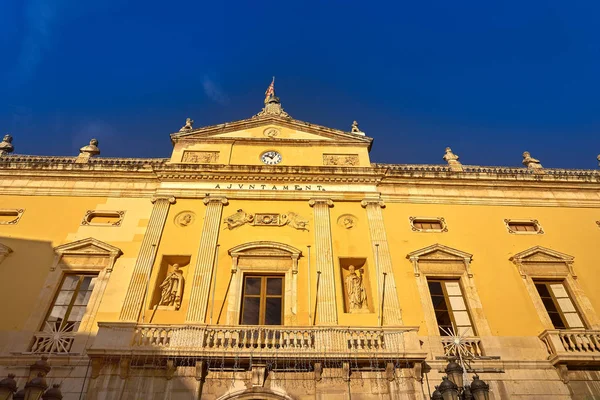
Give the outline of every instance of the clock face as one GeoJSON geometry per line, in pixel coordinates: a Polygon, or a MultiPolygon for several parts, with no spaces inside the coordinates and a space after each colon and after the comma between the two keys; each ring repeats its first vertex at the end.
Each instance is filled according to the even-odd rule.
{"type": "Polygon", "coordinates": [[[278,164],[282,161],[282,157],[281,154],[275,151],[267,151],[260,156],[260,160],[265,164],[270,165],[274,165],[278,164]]]}

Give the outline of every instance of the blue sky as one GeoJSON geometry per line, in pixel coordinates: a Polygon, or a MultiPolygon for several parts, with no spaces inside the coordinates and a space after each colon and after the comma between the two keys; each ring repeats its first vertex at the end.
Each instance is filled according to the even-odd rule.
{"type": "Polygon", "coordinates": [[[441,163],[445,147],[449,145],[465,164],[521,166],[521,153],[527,149],[547,167],[597,168],[596,156],[600,153],[600,1],[413,1],[377,2],[357,1],[207,2],[203,1],[47,0],[5,0],[0,3],[0,133],[12,133],[17,154],[77,155],[77,149],[96,136],[104,157],[169,157],[171,149],[169,133],[178,130],[188,116],[194,119],[196,127],[246,118],[261,110],[264,91],[275,74],[276,90],[285,108],[294,118],[348,131],[353,120],[374,140],[371,161],[395,163],[441,163]]]}

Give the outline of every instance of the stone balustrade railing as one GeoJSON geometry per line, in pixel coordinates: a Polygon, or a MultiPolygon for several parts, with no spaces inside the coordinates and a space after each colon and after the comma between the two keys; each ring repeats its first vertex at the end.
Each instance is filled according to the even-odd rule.
{"type": "Polygon", "coordinates": [[[481,339],[477,337],[473,337],[461,338],[460,344],[455,343],[455,338],[451,337],[442,337],[441,339],[444,350],[444,356],[449,357],[457,357],[478,358],[484,356],[483,351],[481,345],[481,339]],[[461,352],[464,354],[457,354],[461,352]]]}
{"type": "Polygon", "coordinates": [[[586,364],[595,363],[600,364],[600,330],[547,330],[538,335],[545,345],[549,354],[549,358],[554,364],[563,363],[575,365],[578,364],[586,364]]]}
{"type": "Polygon", "coordinates": [[[377,328],[369,327],[335,327],[314,326],[306,327],[260,326],[188,325],[167,325],[116,323],[99,323],[99,330],[92,348],[88,351],[91,355],[110,354],[132,354],[159,353],[167,355],[206,356],[228,354],[232,356],[250,356],[319,357],[326,353],[330,357],[351,355],[358,357],[386,357],[414,359],[425,359],[425,354],[421,349],[417,335],[418,327],[377,328]]]}

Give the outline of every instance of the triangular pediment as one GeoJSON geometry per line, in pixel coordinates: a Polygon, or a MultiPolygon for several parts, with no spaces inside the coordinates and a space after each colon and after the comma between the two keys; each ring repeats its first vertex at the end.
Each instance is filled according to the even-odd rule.
{"type": "Polygon", "coordinates": [[[81,240],[61,245],[54,248],[56,253],[62,255],[87,255],[110,256],[115,257],[121,255],[122,253],[120,249],[116,247],[93,238],[87,238],[81,240]]]}
{"type": "Polygon", "coordinates": [[[171,138],[174,143],[182,141],[188,142],[205,141],[245,140],[270,142],[311,141],[333,142],[370,146],[373,139],[360,134],[325,127],[289,118],[284,118],[277,116],[265,116],[194,129],[172,133],[171,138]]]}
{"type": "Polygon", "coordinates": [[[408,259],[422,261],[459,261],[472,260],[472,255],[468,253],[452,248],[440,244],[436,244],[431,246],[411,252],[407,256],[408,259]]]}
{"type": "Polygon", "coordinates": [[[572,262],[575,257],[562,253],[546,248],[540,246],[536,246],[516,254],[510,258],[511,261],[516,262],[526,262],[553,263],[551,262],[559,263],[572,262]]]}

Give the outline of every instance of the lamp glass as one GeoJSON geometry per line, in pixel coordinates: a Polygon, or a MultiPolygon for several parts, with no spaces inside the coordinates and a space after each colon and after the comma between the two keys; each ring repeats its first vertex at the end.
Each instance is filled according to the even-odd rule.
{"type": "Polygon", "coordinates": [[[0,400],[8,400],[12,399],[12,394],[13,394],[12,390],[6,387],[0,387],[0,400]]]}
{"type": "Polygon", "coordinates": [[[489,400],[489,394],[488,392],[483,390],[479,390],[472,393],[474,400],[489,400]]]}
{"type": "Polygon", "coordinates": [[[443,400],[458,400],[458,393],[456,390],[452,389],[451,390],[447,390],[443,393],[442,394],[443,400]]]}
{"type": "Polygon", "coordinates": [[[45,388],[41,386],[28,386],[30,387],[26,387],[24,400],[39,400],[43,394],[45,390],[45,388]]]}

